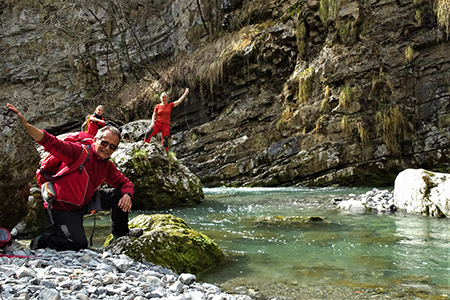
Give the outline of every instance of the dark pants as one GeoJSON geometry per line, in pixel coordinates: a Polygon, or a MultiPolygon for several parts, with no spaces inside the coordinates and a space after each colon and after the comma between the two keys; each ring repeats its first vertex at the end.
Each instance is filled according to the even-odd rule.
{"type": "MultiPolygon", "coordinates": [[[[54,226],[58,233],[46,233],[41,236],[38,241],[38,248],[51,248],[59,251],[66,250],[78,250],[88,248],[88,243],[83,225],[83,216],[90,213],[88,204],[80,209],[71,211],[66,211],[52,210],[54,226]]],[[[120,189],[107,188],[99,191],[100,196],[101,206],[102,210],[111,210],[111,231],[113,235],[120,236],[127,235],[129,231],[128,226],[128,212],[123,212],[121,208],[118,207],[118,203],[122,196],[120,189]]]]}

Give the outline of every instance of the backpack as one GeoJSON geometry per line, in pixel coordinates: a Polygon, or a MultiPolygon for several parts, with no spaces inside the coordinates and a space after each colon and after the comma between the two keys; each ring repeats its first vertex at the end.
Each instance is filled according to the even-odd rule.
{"type": "MultiPolygon", "coordinates": [[[[57,158],[50,154],[48,154],[41,160],[39,169],[37,169],[36,174],[37,183],[38,183],[40,187],[46,182],[50,181],[54,175],[58,173],[62,167],[62,162],[57,158]]],[[[63,139],[64,141],[77,142],[86,145],[90,145],[94,142],[94,138],[90,134],[83,132],[75,132],[68,135],[63,139]]],[[[80,156],[84,154],[82,153],[80,156]]]]}
{"type": "Polygon", "coordinates": [[[88,131],[89,123],[90,123],[90,119],[92,116],[92,114],[91,114],[87,115],[87,116],[85,120],[81,126],[81,130],[82,132],[86,132],[88,131]]]}
{"type": "Polygon", "coordinates": [[[0,227],[0,249],[6,248],[12,244],[11,237],[10,233],[6,228],[0,227]]]}
{"type": "MultiPolygon", "coordinates": [[[[82,174],[84,165],[88,159],[90,155],[91,149],[91,144],[83,147],[80,155],[77,160],[68,165],[62,164],[60,161],[60,166],[62,167],[57,173],[53,175],[45,182],[41,184],[41,194],[44,201],[44,206],[47,210],[49,218],[50,224],[53,225],[54,223],[52,214],[51,210],[53,203],[56,199],[56,195],[55,190],[53,184],[54,179],[58,178],[71,173],[78,170],[79,174],[82,174]]],[[[37,172],[39,172],[39,168],[37,172]]]]}

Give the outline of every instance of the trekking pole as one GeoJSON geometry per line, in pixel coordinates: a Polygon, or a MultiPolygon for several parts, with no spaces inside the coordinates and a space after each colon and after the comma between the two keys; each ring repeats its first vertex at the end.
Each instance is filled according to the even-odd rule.
{"type": "Polygon", "coordinates": [[[93,244],[93,239],[96,223],[96,217],[95,210],[93,211],[91,211],[91,215],[95,216],[94,217],[94,220],[92,232],[90,238],[90,245],[92,248],[93,244]]]}

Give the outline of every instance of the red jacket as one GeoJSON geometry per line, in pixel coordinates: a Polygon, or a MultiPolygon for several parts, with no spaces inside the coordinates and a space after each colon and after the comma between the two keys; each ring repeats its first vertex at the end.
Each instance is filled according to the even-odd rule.
{"type": "MultiPolygon", "coordinates": [[[[95,191],[105,182],[115,188],[121,188],[122,195],[128,192],[133,195],[134,189],[133,185],[129,179],[122,174],[110,160],[102,160],[95,151],[95,145],[92,143],[90,156],[84,166],[84,173],[80,174],[76,171],[54,180],[54,187],[57,198],[53,205],[53,209],[67,211],[78,209],[90,202],[95,191]]],[[[39,143],[47,151],[66,164],[70,164],[79,157],[83,146],[78,143],[63,141],[44,131],[45,135],[44,139],[39,143]]]]}
{"type": "MultiPolygon", "coordinates": [[[[91,120],[92,116],[93,118],[94,116],[93,114],[89,119],[88,130],[87,132],[92,135],[95,136],[100,128],[102,128],[106,126],[106,124],[104,123],[99,122],[91,120]]],[[[95,117],[104,121],[105,121],[104,117],[99,117],[101,118],[95,117]]]]}

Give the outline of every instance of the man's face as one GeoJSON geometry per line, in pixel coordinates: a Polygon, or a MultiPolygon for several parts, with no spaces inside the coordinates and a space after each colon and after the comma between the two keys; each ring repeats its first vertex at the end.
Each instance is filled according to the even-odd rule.
{"type": "Polygon", "coordinates": [[[115,149],[117,149],[119,142],[119,137],[108,130],[106,130],[103,134],[102,138],[94,141],[95,147],[95,149],[99,157],[103,159],[108,159],[113,153],[115,149]],[[114,150],[112,149],[110,148],[114,148],[114,150]]]}
{"type": "Polygon", "coordinates": [[[104,111],[104,109],[100,107],[96,109],[95,112],[96,114],[100,116],[103,115],[104,111]]]}

